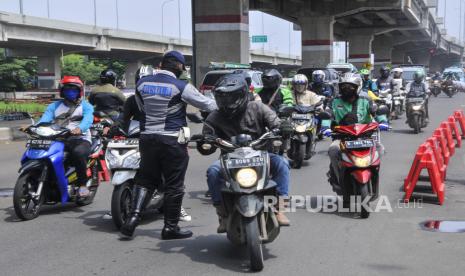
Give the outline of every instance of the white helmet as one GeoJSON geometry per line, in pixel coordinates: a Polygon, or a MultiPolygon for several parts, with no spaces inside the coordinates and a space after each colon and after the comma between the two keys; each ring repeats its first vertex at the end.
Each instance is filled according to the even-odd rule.
{"type": "Polygon", "coordinates": [[[357,91],[357,94],[361,91],[363,83],[363,82],[359,74],[349,73],[345,73],[341,78],[341,79],[339,83],[339,87],[340,91],[341,89],[345,84],[349,84],[356,87],[357,91]]]}
{"type": "Polygon", "coordinates": [[[293,90],[297,92],[298,93],[303,93],[307,90],[308,84],[308,79],[305,75],[301,74],[297,74],[293,77],[292,81],[292,84],[293,90]]]}
{"type": "Polygon", "coordinates": [[[403,70],[402,68],[395,68],[392,71],[395,79],[396,78],[400,78],[402,76],[403,70]]]}
{"type": "Polygon", "coordinates": [[[320,83],[324,82],[325,78],[325,72],[321,70],[317,70],[312,73],[312,81],[315,82],[320,83]]]}

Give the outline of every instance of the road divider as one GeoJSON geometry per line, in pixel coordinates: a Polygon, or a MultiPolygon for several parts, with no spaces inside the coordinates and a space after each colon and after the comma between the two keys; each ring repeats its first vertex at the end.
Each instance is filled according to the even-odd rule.
{"type": "Polygon", "coordinates": [[[427,171],[433,193],[436,194],[439,204],[443,205],[445,198],[445,185],[447,169],[450,159],[455,153],[457,148],[461,148],[463,139],[465,138],[465,117],[462,110],[456,110],[453,115],[448,117],[446,121],[443,121],[440,125],[426,141],[420,145],[416,152],[412,165],[407,176],[404,181],[404,201],[408,202],[412,196],[420,176],[423,170],[427,171]],[[460,126],[462,133],[459,133],[458,125],[460,126]]]}

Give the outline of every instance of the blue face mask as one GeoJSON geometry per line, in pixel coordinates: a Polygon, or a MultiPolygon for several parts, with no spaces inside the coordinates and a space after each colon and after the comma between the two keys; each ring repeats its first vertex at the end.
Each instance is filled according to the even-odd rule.
{"type": "Polygon", "coordinates": [[[63,91],[63,95],[66,100],[73,101],[73,102],[80,98],[80,90],[75,88],[65,88],[63,91]]]}

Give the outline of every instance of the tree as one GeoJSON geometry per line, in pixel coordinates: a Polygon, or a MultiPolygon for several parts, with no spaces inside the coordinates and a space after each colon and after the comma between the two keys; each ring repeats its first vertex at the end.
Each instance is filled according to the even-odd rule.
{"type": "Polygon", "coordinates": [[[88,84],[94,84],[98,82],[99,78],[100,72],[106,68],[103,64],[98,64],[93,61],[86,61],[84,56],[76,54],[71,54],[63,57],[63,62],[62,75],[68,75],[79,76],[82,80],[88,84]]]}
{"type": "Polygon", "coordinates": [[[5,49],[0,49],[0,89],[6,91],[23,90],[32,87],[37,71],[37,60],[29,58],[19,58],[7,57],[5,54],[5,49]]]}

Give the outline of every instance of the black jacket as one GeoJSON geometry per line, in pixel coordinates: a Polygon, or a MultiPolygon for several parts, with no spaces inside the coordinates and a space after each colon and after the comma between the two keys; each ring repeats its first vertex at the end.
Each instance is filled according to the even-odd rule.
{"type": "Polygon", "coordinates": [[[212,135],[228,141],[234,136],[241,134],[246,134],[251,135],[252,139],[256,139],[267,132],[267,128],[270,130],[278,128],[280,125],[280,121],[275,112],[274,112],[267,106],[261,102],[253,101],[254,102],[249,102],[246,110],[241,117],[227,118],[217,111],[210,113],[206,120],[202,131],[204,135],[212,135]]]}

